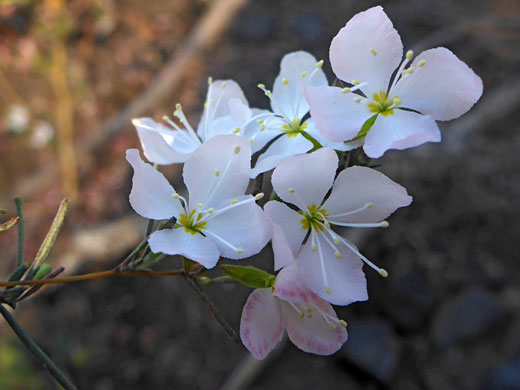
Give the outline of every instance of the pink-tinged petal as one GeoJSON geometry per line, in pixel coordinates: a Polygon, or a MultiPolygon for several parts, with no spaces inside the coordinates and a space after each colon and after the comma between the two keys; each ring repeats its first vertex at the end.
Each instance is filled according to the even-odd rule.
{"type": "Polygon", "coordinates": [[[286,54],[282,59],[280,66],[280,72],[275,80],[272,93],[273,99],[277,103],[271,102],[272,111],[291,120],[297,120],[302,118],[310,110],[303,95],[302,84],[309,86],[328,85],[324,71],[316,68],[317,61],[315,57],[309,53],[304,51],[299,51],[286,54]],[[307,75],[302,77],[303,72],[307,75]]]}
{"type": "Polygon", "coordinates": [[[305,88],[305,95],[310,107],[310,111],[311,115],[314,120],[316,127],[323,137],[333,142],[339,142],[348,141],[356,137],[366,120],[374,114],[369,111],[366,104],[354,102],[360,96],[354,93],[343,93],[341,88],[333,87],[325,87],[313,87],[305,88]]]}
{"type": "Polygon", "coordinates": [[[167,127],[148,118],[140,118],[132,120],[136,130],[145,156],[150,162],[161,165],[165,165],[184,162],[198,146],[197,142],[191,139],[187,135],[181,134],[177,131],[172,130],[167,127]]]}
{"type": "Polygon", "coordinates": [[[142,161],[140,157],[137,149],[130,149],[126,151],[126,159],[132,165],[134,172],[132,183],[132,189],[129,198],[132,208],[139,214],[144,217],[157,220],[168,219],[174,216],[178,217],[178,215],[184,211],[179,201],[171,196],[176,192],[163,175],[150,165],[142,161]]]}
{"type": "Polygon", "coordinates": [[[226,116],[230,115],[230,108],[229,103],[233,98],[240,100],[243,104],[248,105],[248,103],[238,83],[232,80],[216,80],[209,85],[206,101],[207,103],[197,129],[197,132],[203,141],[207,141],[212,135],[212,123],[220,117],[226,116]]]}
{"type": "Polygon", "coordinates": [[[390,77],[401,61],[403,50],[402,42],[399,35],[381,6],[377,6],[355,15],[339,32],[332,40],[330,48],[330,59],[333,71],[338,78],[351,83],[355,80],[369,83],[361,89],[369,96],[382,90],[386,91],[389,85],[390,77]]]}
{"type": "Polygon", "coordinates": [[[283,335],[283,321],[279,300],[271,295],[271,289],[255,289],[249,296],[242,312],[240,327],[240,335],[243,344],[252,354],[256,359],[263,360],[281,339],[283,335]]]}
{"type": "MultiPolygon", "coordinates": [[[[254,255],[258,253],[265,247],[271,236],[271,225],[263,210],[256,203],[252,202],[237,206],[208,219],[206,228],[203,232],[209,239],[213,240],[219,249],[222,256],[231,259],[243,259],[254,255]]],[[[252,199],[251,195],[237,198],[239,202],[248,199],[252,199]]],[[[231,198],[226,204],[231,205],[231,198]]],[[[216,214],[219,212],[217,208],[216,214]]]]}
{"type": "Polygon", "coordinates": [[[308,140],[300,134],[290,135],[283,134],[271,144],[265,152],[259,156],[254,168],[252,169],[251,176],[253,178],[257,176],[261,173],[266,172],[275,168],[282,162],[295,155],[305,153],[313,148],[312,142],[308,140]]]}
{"type": "Polygon", "coordinates": [[[398,109],[394,109],[394,114],[385,116],[379,115],[374,124],[366,136],[363,148],[368,157],[375,158],[380,158],[388,149],[394,149],[401,150],[417,146],[427,142],[439,142],[441,138],[441,133],[436,123],[430,116],[418,114],[414,112],[406,111],[398,109]]]}
{"type": "Polygon", "coordinates": [[[310,307],[314,310],[311,313],[305,312],[303,317],[288,303],[281,301],[281,304],[285,327],[287,331],[289,338],[297,347],[306,352],[321,355],[330,355],[339,350],[346,341],[348,337],[346,329],[340,325],[338,318],[331,305],[324,301],[315,294],[310,307]],[[319,311],[324,313],[322,316],[319,311]]]}
{"type": "Polygon", "coordinates": [[[300,221],[303,219],[302,215],[291,209],[286,205],[277,201],[270,201],[264,205],[264,211],[271,221],[273,225],[272,238],[272,244],[274,255],[275,271],[287,265],[292,263],[308,231],[303,229],[300,221]]]}
{"type": "Polygon", "coordinates": [[[209,269],[214,267],[218,261],[219,257],[219,251],[216,245],[209,239],[203,236],[199,233],[193,234],[189,232],[183,227],[179,228],[160,230],[153,233],[148,240],[151,250],[155,253],[163,253],[171,255],[181,255],[198,263],[209,269]]]}
{"type": "Polygon", "coordinates": [[[242,137],[231,135],[219,135],[212,138],[200,146],[185,163],[183,173],[184,180],[189,192],[189,203],[193,209],[202,203],[204,208],[216,207],[228,199],[243,195],[249,182],[250,172],[251,149],[248,141],[242,137]]]}
{"type": "Polygon", "coordinates": [[[320,132],[316,128],[314,120],[311,118],[304,123],[308,125],[306,126],[305,132],[312,137],[321,145],[325,147],[329,147],[335,150],[340,151],[348,151],[352,150],[363,144],[349,144],[342,142],[333,142],[323,137],[320,132]]]}
{"type": "Polygon", "coordinates": [[[312,153],[295,156],[281,163],[275,170],[272,176],[272,184],[275,191],[284,201],[297,205],[301,210],[305,210],[312,205],[320,206],[326,194],[332,185],[338,164],[338,158],[336,152],[330,148],[322,148],[312,153]]]}
{"type": "Polygon", "coordinates": [[[341,255],[340,259],[336,258],[335,251],[323,238],[320,233],[317,237],[317,244],[321,248],[323,259],[323,265],[328,285],[330,288],[330,293],[327,292],[327,285],[324,278],[320,257],[319,247],[316,251],[312,250],[311,240],[304,246],[297,259],[298,269],[302,280],[308,288],[325,300],[336,305],[348,305],[357,301],[363,301],[368,299],[365,275],[362,270],[363,263],[360,258],[344,245],[338,245],[337,248],[341,255]]]}
{"type": "Polygon", "coordinates": [[[402,102],[402,107],[410,108],[431,116],[436,120],[446,121],[457,118],[469,110],[478,100],[482,96],[483,87],[482,80],[463,62],[448,49],[441,47],[422,52],[413,62],[414,72],[401,78],[391,92],[391,96],[399,96],[402,102]],[[422,67],[418,65],[426,62],[422,67]]]}
{"type": "Polygon", "coordinates": [[[397,208],[408,206],[412,200],[404,187],[394,182],[383,174],[373,169],[357,166],[353,166],[342,171],[336,178],[331,194],[323,206],[327,213],[329,222],[356,223],[374,223],[382,221],[394,212],[397,208]]]}
{"type": "Polygon", "coordinates": [[[300,278],[296,262],[293,262],[285,267],[278,273],[272,294],[280,299],[294,303],[312,303],[314,294],[312,291],[307,288],[300,278]]]}

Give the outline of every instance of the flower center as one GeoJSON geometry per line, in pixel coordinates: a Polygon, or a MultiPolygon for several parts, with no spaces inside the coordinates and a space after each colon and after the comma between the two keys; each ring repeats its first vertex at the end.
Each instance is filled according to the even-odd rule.
{"type": "Polygon", "coordinates": [[[288,134],[289,137],[295,137],[299,134],[303,133],[304,130],[308,127],[308,123],[301,123],[301,119],[297,119],[295,120],[287,121],[286,124],[282,126],[282,132],[288,134]]]}
{"type": "Polygon", "coordinates": [[[385,91],[380,90],[379,93],[374,93],[373,96],[372,102],[368,103],[367,105],[370,111],[371,112],[377,114],[382,114],[383,116],[394,115],[394,110],[401,102],[400,98],[396,97],[389,99],[385,91]]]}
{"type": "Polygon", "coordinates": [[[301,226],[302,224],[302,229],[307,231],[308,229],[312,228],[317,231],[323,231],[323,226],[326,222],[326,219],[328,215],[325,209],[322,208],[320,209],[314,204],[308,207],[308,211],[299,211],[300,214],[304,216],[304,218],[300,220],[301,226]]]}
{"type": "Polygon", "coordinates": [[[194,235],[201,232],[202,230],[206,228],[207,222],[203,221],[199,222],[203,216],[203,213],[198,213],[197,217],[194,217],[198,210],[192,210],[188,217],[186,214],[179,214],[179,218],[177,222],[176,228],[184,227],[186,233],[190,233],[194,235]]]}

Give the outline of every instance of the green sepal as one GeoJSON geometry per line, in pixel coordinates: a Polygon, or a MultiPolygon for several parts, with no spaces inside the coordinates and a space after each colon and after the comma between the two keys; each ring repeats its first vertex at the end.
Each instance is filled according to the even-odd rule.
{"type": "Polygon", "coordinates": [[[46,263],[40,266],[33,279],[34,280],[39,280],[43,278],[49,274],[52,270],[52,266],[50,264],[46,264],[46,263]]]}
{"type": "Polygon", "coordinates": [[[184,272],[185,274],[189,274],[191,271],[195,263],[194,261],[187,258],[183,257],[183,266],[184,272]]]}
{"type": "Polygon", "coordinates": [[[20,218],[18,216],[10,219],[5,222],[0,224],[0,232],[4,232],[10,229],[15,226],[18,222],[20,218]]]}
{"type": "Polygon", "coordinates": [[[29,267],[30,264],[26,263],[23,264],[17,267],[9,279],[9,281],[17,281],[21,280],[21,279],[29,267]]]}
{"type": "Polygon", "coordinates": [[[349,141],[355,141],[364,138],[375,122],[376,119],[378,114],[375,114],[367,120],[366,120],[358,134],[352,139],[349,141]]]}
{"type": "Polygon", "coordinates": [[[275,276],[257,268],[252,266],[243,266],[231,265],[221,265],[220,267],[223,272],[227,275],[233,279],[246,286],[253,288],[268,288],[273,286],[276,279],[276,276],[275,276]]]}

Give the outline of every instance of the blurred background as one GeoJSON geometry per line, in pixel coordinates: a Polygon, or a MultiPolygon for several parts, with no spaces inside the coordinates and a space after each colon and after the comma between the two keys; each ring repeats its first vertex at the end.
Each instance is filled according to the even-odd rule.
{"type": "MultiPolygon", "coordinates": [[[[143,237],[147,222],[134,213],[128,203],[132,172],[124,158],[125,149],[139,146],[131,117],[171,115],[176,102],[181,102],[193,125],[198,122],[209,75],[216,79],[231,78],[240,83],[252,107],[268,108],[267,98],[255,86],[260,82],[272,86],[282,56],[289,51],[304,49],[323,59],[330,82],[334,79],[327,60],[331,37],[356,13],[381,3],[402,37],[405,48],[418,52],[435,46],[448,46],[484,80],[484,96],[470,112],[454,122],[442,123],[443,141],[403,152],[389,151],[378,161],[380,170],[407,188],[415,202],[390,218],[390,229],[348,233],[365,255],[390,272],[388,280],[367,269],[370,301],[336,309],[348,323],[349,341],[331,358],[308,355],[286,342],[263,363],[255,364],[244,347],[231,341],[181,278],[111,279],[48,287],[15,311],[22,325],[81,389],[293,389],[318,388],[379,389],[520,389],[520,171],[520,3],[515,0],[418,1],[278,0],[0,0],[0,207],[15,215],[13,197],[20,194],[25,206],[26,260],[33,258],[64,195],[72,199],[71,211],[49,261],[56,267],[65,265],[67,274],[101,271],[116,266],[143,237]]],[[[0,389],[47,389],[56,387],[0,320],[0,389]]],[[[242,286],[228,285],[204,288],[237,331],[241,310],[250,290],[242,286]]],[[[14,267],[16,255],[16,229],[0,235],[0,280],[7,280],[14,267]]],[[[272,270],[271,248],[246,263],[272,270]]],[[[174,184],[179,182],[180,167],[163,169],[174,184]]],[[[163,268],[179,268],[178,258],[163,263],[163,268]]]]}

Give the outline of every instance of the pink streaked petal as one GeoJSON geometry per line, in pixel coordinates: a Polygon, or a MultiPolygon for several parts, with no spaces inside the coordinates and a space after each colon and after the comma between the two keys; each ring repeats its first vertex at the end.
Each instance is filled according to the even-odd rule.
{"type": "Polygon", "coordinates": [[[359,98],[359,95],[352,93],[343,93],[341,89],[336,87],[319,86],[313,87],[305,88],[305,95],[310,107],[310,112],[316,127],[323,137],[333,142],[339,142],[348,141],[356,137],[366,120],[373,115],[369,110],[365,104],[355,102],[354,99],[359,98]]]}
{"type": "Polygon", "coordinates": [[[394,109],[394,114],[385,116],[379,115],[374,124],[366,136],[363,148],[368,157],[375,158],[380,158],[388,149],[394,149],[401,150],[417,146],[427,142],[439,142],[441,138],[441,134],[439,129],[432,117],[398,109],[394,109]]]}
{"type": "Polygon", "coordinates": [[[274,287],[273,295],[280,299],[294,303],[308,303],[313,301],[314,293],[306,287],[300,278],[296,262],[293,262],[285,267],[278,273],[274,287]]]}
{"type": "Polygon", "coordinates": [[[432,117],[436,120],[446,121],[457,118],[469,110],[478,100],[482,96],[483,86],[481,78],[470,68],[448,49],[441,47],[424,51],[413,61],[412,66],[416,69],[413,73],[401,78],[391,92],[391,96],[399,96],[402,101],[402,107],[410,108],[432,117]],[[427,61],[423,67],[417,65],[422,61],[427,61]]]}
{"type": "Polygon", "coordinates": [[[257,360],[263,360],[281,339],[283,335],[283,320],[279,300],[271,295],[271,289],[255,289],[249,296],[243,309],[241,318],[240,329],[241,340],[244,345],[252,354],[257,360]]]}
{"type": "Polygon", "coordinates": [[[277,201],[270,201],[264,205],[264,211],[271,221],[273,225],[272,237],[272,241],[275,263],[275,271],[288,264],[292,263],[307,233],[301,226],[302,215],[291,209],[286,205],[277,201]]]}
{"type": "Polygon", "coordinates": [[[311,239],[304,246],[297,259],[298,268],[302,280],[309,289],[325,300],[336,305],[348,305],[357,301],[363,301],[368,299],[365,276],[362,270],[363,263],[360,258],[344,245],[338,245],[337,248],[341,254],[341,258],[337,259],[334,251],[321,236],[321,232],[318,236],[319,244],[322,250],[324,267],[330,289],[330,293],[326,293],[326,285],[323,276],[319,254],[319,250],[312,251],[311,239]]]}
{"type": "Polygon", "coordinates": [[[342,171],[336,178],[331,194],[323,206],[327,211],[328,218],[331,223],[334,221],[352,223],[373,223],[382,221],[390,215],[397,209],[401,207],[407,206],[411,203],[412,199],[407,193],[406,189],[400,185],[394,182],[383,174],[373,169],[359,166],[353,166],[342,171]],[[370,202],[372,207],[366,208],[365,206],[370,202]],[[341,215],[358,210],[359,210],[359,211],[346,215],[341,215]]]}
{"type": "Polygon", "coordinates": [[[301,210],[305,210],[312,205],[320,206],[326,194],[332,185],[338,164],[338,158],[336,152],[330,148],[322,148],[312,153],[294,156],[280,164],[275,170],[272,176],[272,182],[275,192],[285,201],[297,205],[301,210]]]}
{"type": "Polygon", "coordinates": [[[218,261],[219,257],[219,251],[216,245],[209,239],[203,236],[199,233],[193,234],[189,232],[183,227],[178,227],[180,228],[160,230],[153,233],[148,240],[151,250],[155,253],[163,253],[171,255],[181,255],[198,263],[209,269],[214,267],[218,261]]]}
{"type": "Polygon", "coordinates": [[[132,189],[129,198],[132,208],[139,214],[144,217],[157,220],[168,219],[174,216],[178,217],[180,213],[184,212],[179,200],[171,198],[175,191],[164,176],[149,164],[143,162],[137,149],[130,149],[126,151],[126,159],[132,165],[134,172],[132,183],[132,189]]]}
{"type": "Polygon", "coordinates": [[[333,70],[337,77],[350,83],[356,80],[370,83],[362,88],[367,96],[377,93],[381,90],[386,91],[389,85],[390,77],[401,61],[403,50],[402,42],[399,35],[381,6],[377,6],[357,14],[338,33],[331,42],[330,51],[330,59],[333,70]],[[376,55],[371,51],[375,51],[376,55]]]}
{"type": "Polygon", "coordinates": [[[330,355],[339,350],[346,341],[348,337],[346,329],[340,325],[332,306],[314,294],[314,298],[312,301],[312,313],[306,312],[302,319],[300,315],[294,308],[287,303],[281,302],[284,324],[288,334],[289,338],[297,347],[306,352],[321,355],[330,355]],[[318,309],[334,318],[334,320],[325,319],[318,311],[318,309]],[[332,321],[333,325],[329,322],[332,321]]]}
{"type": "Polygon", "coordinates": [[[185,163],[183,173],[184,180],[189,192],[189,202],[192,208],[196,208],[199,203],[203,204],[204,208],[216,207],[227,200],[244,194],[249,182],[250,172],[251,149],[248,141],[242,137],[234,135],[218,135],[207,141],[199,147],[185,163]],[[218,170],[218,176],[214,173],[218,170]]]}

